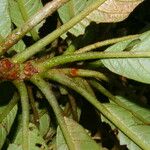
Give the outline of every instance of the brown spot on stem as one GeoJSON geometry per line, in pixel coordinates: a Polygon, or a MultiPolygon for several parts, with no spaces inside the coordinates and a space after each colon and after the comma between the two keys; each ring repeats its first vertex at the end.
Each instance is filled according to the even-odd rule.
{"type": "Polygon", "coordinates": [[[75,76],[74,77],[78,75],[78,69],[74,68],[72,68],[70,72],[71,76],[75,76]]]}
{"type": "Polygon", "coordinates": [[[37,73],[38,73],[38,71],[33,65],[31,61],[27,61],[29,62],[25,63],[24,68],[24,73],[26,77],[27,78],[28,78],[37,73]]]}

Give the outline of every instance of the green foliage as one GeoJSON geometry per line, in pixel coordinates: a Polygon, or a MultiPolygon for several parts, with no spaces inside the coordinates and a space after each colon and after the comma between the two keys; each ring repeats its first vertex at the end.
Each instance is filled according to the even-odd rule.
{"type": "MultiPolygon", "coordinates": [[[[0,29],[1,41],[3,41],[6,36],[11,33],[12,29],[13,29],[12,26],[12,19],[11,14],[13,13],[9,10],[11,10],[10,7],[9,2],[10,2],[12,1],[1,0],[0,3],[0,10],[1,8],[0,15],[0,21],[1,19],[0,29]]],[[[22,40],[20,41],[15,45],[14,46],[12,49],[18,52],[23,51],[25,49],[25,45],[23,41],[22,40]]],[[[18,16],[15,17],[18,18],[18,16]]]]}
{"type": "Polygon", "coordinates": [[[11,31],[11,20],[9,14],[8,5],[8,1],[4,0],[1,0],[0,3],[0,9],[1,7],[0,16],[1,23],[0,26],[0,34],[2,37],[6,37],[11,31]]]}
{"type": "MultiPolygon", "coordinates": [[[[75,122],[71,119],[67,118],[65,118],[65,121],[68,129],[71,136],[71,140],[72,140],[75,146],[75,149],[79,149],[83,150],[81,149],[92,150],[90,149],[99,150],[103,148],[98,145],[98,143],[97,145],[95,141],[91,139],[86,130],[81,126],[75,122]]],[[[68,150],[68,148],[62,133],[59,127],[57,129],[57,138],[56,136],[57,148],[59,150],[68,150]]]]}
{"type": "MultiPolygon", "coordinates": [[[[47,148],[47,146],[45,142],[40,134],[39,130],[37,128],[34,124],[30,123],[29,128],[29,149],[38,150],[42,149],[41,148],[46,150],[47,148]]],[[[17,145],[18,149],[19,149],[20,146],[18,146],[22,144],[22,128],[21,128],[18,133],[15,139],[13,145],[15,149],[17,145]]],[[[10,144],[9,148],[10,146],[10,150],[12,145],[10,144]]]]}
{"type": "MultiPolygon", "coordinates": [[[[123,107],[129,108],[127,109],[120,107],[112,102],[108,103],[110,104],[105,104],[105,106],[120,122],[120,123],[124,125],[124,128],[126,128],[127,135],[131,138],[135,140],[133,141],[138,141],[138,145],[139,145],[145,149],[149,149],[150,143],[149,139],[148,141],[150,134],[150,126],[148,125],[150,121],[150,110],[142,107],[137,104],[131,100],[126,99],[122,97],[117,97],[118,103],[121,103],[123,107]],[[130,135],[127,134],[129,133],[130,135]]],[[[126,144],[131,148],[128,143],[130,142],[123,143],[126,144]]]]}
{"type": "MultiPolygon", "coordinates": [[[[30,18],[33,15],[41,8],[42,8],[42,4],[40,0],[21,0],[26,12],[24,12],[28,14],[27,15],[28,18],[25,18],[21,12],[20,9],[22,8],[19,8],[19,2],[14,0],[9,0],[9,9],[12,22],[18,27],[20,27],[26,20],[26,19],[30,18]]],[[[36,31],[38,32],[39,28],[43,25],[43,23],[41,24],[36,27],[36,31]]]]}
{"type": "Polygon", "coordinates": [[[43,137],[46,135],[50,127],[50,118],[48,114],[46,113],[42,114],[42,116],[40,117],[39,124],[39,129],[40,133],[42,136],[43,137]]]}
{"type": "MultiPolygon", "coordinates": [[[[128,16],[138,4],[142,2],[144,0],[129,1],[127,0],[119,2],[119,1],[114,0],[110,0],[106,2],[99,7],[95,8],[94,11],[90,12],[86,17],[77,24],[70,29],[69,32],[76,36],[79,36],[80,34],[84,34],[85,30],[85,29],[90,23],[91,22],[101,23],[110,22],[118,22],[123,20],[127,18],[128,16]],[[128,7],[128,9],[125,8],[128,7]]],[[[61,20],[65,23],[81,12],[84,9],[92,3],[96,2],[93,0],[70,0],[70,1],[58,10],[61,20]]],[[[61,37],[65,38],[68,36],[64,35],[61,37]]]]}
{"type": "MultiPolygon", "coordinates": [[[[150,73],[149,69],[150,63],[150,30],[141,34],[102,41],[100,39],[108,39],[108,37],[115,37],[120,29],[120,24],[115,23],[125,20],[130,14],[143,0],[63,0],[54,0],[43,6],[44,0],[0,0],[0,17],[1,21],[0,26],[0,82],[8,80],[18,88],[5,88],[2,84],[1,94],[5,93],[4,98],[10,102],[0,99],[0,149],[17,150],[41,150],[55,149],[62,150],[92,150],[90,149],[98,150],[104,147],[111,149],[116,145],[120,150],[122,145],[126,145],[127,149],[138,150],[142,149],[146,150],[150,150],[150,123],[149,94],[150,73]],[[114,143],[111,147],[108,141],[105,146],[103,131],[109,128],[106,132],[110,135],[107,140],[113,137],[114,143]],[[83,42],[87,47],[77,50],[76,47],[81,47],[80,40],[85,38],[90,40],[83,42]],[[54,15],[44,25],[44,20],[55,11],[60,15],[54,15]],[[54,31],[43,38],[39,38],[51,30],[52,24],[54,31]],[[97,68],[95,60],[96,59],[101,63],[97,68]],[[11,100],[8,100],[11,95],[14,91],[16,92],[11,100]],[[91,22],[96,23],[93,30],[93,25],[89,26],[91,22]],[[95,49],[101,52],[87,52],[95,49]],[[102,27],[100,23],[114,23],[109,25],[103,24],[102,27]],[[88,45],[88,41],[94,41],[95,43],[88,45]],[[118,133],[113,133],[117,127],[118,133]],[[114,93],[121,96],[115,96],[111,93],[114,93]],[[66,2],[66,4],[60,8],[59,7],[66,2]],[[103,122],[107,124],[103,128],[103,122]],[[41,28],[43,33],[39,34],[41,28]],[[108,83],[107,87],[110,91],[105,88],[108,83]],[[60,35],[62,38],[57,39],[60,35]],[[82,34],[84,36],[77,37],[82,34]],[[132,98],[126,98],[127,96],[132,98]],[[92,128],[88,127],[92,125],[92,128]]],[[[125,33],[132,33],[133,28],[128,21],[125,25],[125,33]]],[[[138,29],[135,33],[139,33],[138,29]]],[[[122,29],[119,33],[122,33],[122,29]]]]}
{"type": "MultiPolygon", "coordinates": [[[[109,69],[113,72],[117,73],[118,74],[134,80],[146,83],[150,83],[150,78],[149,73],[150,73],[149,69],[150,63],[150,59],[148,58],[141,58],[137,59],[116,59],[102,60],[103,64],[109,69]]],[[[150,33],[149,31],[145,33],[144,33],[138,38],[139,40],[139,42],[130,49],[130,52],[139,51],[149,51],[150,43],[150,33]]],[[[117,43],[105,50],[108,51],[113,51],[111,52],[120,51],[125,51],[128,47],[128,45],[135,40],[131,40],[133,39],[117,43]]]]}
{"type": "Polygon", "coordinates": [[[6,113],[4,113],[6,108],[9,106],[6,106],[0,108],[0,110],[1,119],[3,116],[3,120],[2,118],[0,124],[0,140],[1,138],[0,143],[0,149],[1,149],[6,139],[6,138],[10,131],[12,125],[16,116],[18,108],[16,104],[15,106],[6,113]]]}

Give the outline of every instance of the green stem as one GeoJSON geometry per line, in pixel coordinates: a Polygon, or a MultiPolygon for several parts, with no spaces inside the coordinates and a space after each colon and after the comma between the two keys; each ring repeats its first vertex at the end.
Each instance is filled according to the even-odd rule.
{"type": "Polygon", "coordinates": [[[5,52],[11,47],[19,41],[24,35],[37,25],[43,20],[49,16],[54,12],[60,7],[68,1],[70,0],[54,0],[49,2],[34,15],[26,22],[20,27],[15,30],[9,35],[7,37],[4,42],[3,41],[0,45],[0,55],[1,55],[5,52]]]}
{"type": "MultiPolygon", "coordinates": [[[[25,5],[24,0],[17,0],[18,5],[22,16],[24,21],[30,20],[29,19],[29,17],[26,9],[24,3],[25,5]]],[[[39,40],[40,38],[38,34],[35,29],[34,27],[30,32],[32,36],[35,41],[39,40]]]]}
{"type": "Polygon", "coordinates": [[[22,114],[22,146],[23,150],[29,150],[29,134],[28,136],[29,130],[28,132],[29,126],[29,106],[28,95],[26,87],[24,83],[25,82],[19,81],[14,81],[14,83],[16,86],[19,92],[21,98],[22,114]]]}
{"type": "Polygon", "coordinates": [[[144,123],[142,124],[150,124],[150,122],[146,122],[148,121],[146,120],[140,115],[135,112],[134,112],[131,110],[130,110],[128,106],[127,106],[123,103],[116,97],[113,95],[99,83],[96,81],[92,80],[91,82],[90,80],[90,84],[98,90],[112,101],[114,102],[119,106],[130,112],[131,112],[132,115],[136,118],[142,122],[144,123]]]}
{"type": "Polygon", "coordinates": [[[139,34],[135,35],[131,35],[119,38],[116,38],[103,41],[92,44],[84,47],[77,50],[76,51],[75,53],[81,53],[93,50],[100,47],[112,44],[126,40],[131,39],[135,39],[139,37],[141,35],[139,34]]]}
{"type": "Polygon", "coordinates": [[[72,42],[68,47],[63,54],[66,55],[73,53],[76,49],[74,44],[72,42]]]}
{"type": "Polygon", "coordinates": [[[75,150],[75,147],[71,139],[69,132],[68,132],[66,124],[64,118],[62,111],[60,108],[55,96],[52,91],[50,85],[43,80],[42,78],[37,75],[35,77],[34,75],[31,79],[31,80],[42,92],[44,94],[50,105],[52,107],[57,119],[59,125],[61,129],[67,144],[70,150],[75,150]]]}
{"type": "Polygon", "coordinates": [[[77,76],[82,77],[92,77],[96,78],[100,80],[103,80],[107,82],[110,80],[107,78],[107,76],[100,72],[92,70],[84,69],[69,68],[64,68],[62,69],[50,69],[49,72],[51,71],[52,73],[55,72],[57,73],[60,72],[73,77],[79,77],[77,76]]]}
{"type": "Polygon", "coordinates": [[[83,11],[66,23],[59,28],[54,31],[45,37],[34,44],[30,47],[26,49],[26,50],[19,54],[18,54],[13,58],[14,62],[23,62],[30,58],[37,53],[41,51],[43,47],[44,47],[53,41],[61,35],[68,31],[71,28],[76,24],[82,20],[90,13],[94,10],[96,9],[106,1],[107,0],[96,0],[96,1],[92,3],[89,7],[85,7],[87,8],[83,10],[83,11]]]}
{"type": "Polygon", "coordinates": [[[74,54],[58,56],[48,59],[46,59],[46,60],[42,62],[37,64],[36,67],[41,71],[45,71],[49,69],[50,68],[54,67],[58,65],[63,65],[61,64],[69,63],[77,61],[89,60],[94,59],[104,59],[121,58],[149,58],[150,56],[150,52],[134,52],[130,51],[128,52],[90,52],[78,54],[74,54]]]}
{"type": "Polygon", "coordinates": [[[131,132],[127,132],[129,127],[130,126],[128,126],[120,121],[120,120],[117,119],[116,116],[111,113],[107,108],[106,106],[105,108],[105,104],[101,104],[97,99],[84,89],[77,84],[70,78],[66,76],[61,74],[62,75],[58,74],[53,74],[53,75],[48,73],[44,75],[46,76],[45,77],[58,82],[74,90],[84,97],[87,100],[96,108],[108,119],[112,122],[122,131],[129,137],[138,145],[142,148],[146,150],[148,150],[149,145],[146,144],[141,141],[141,139],[132,132],[131,134],[131,132]]]}
{"type": "Polygon", "coordinates": [[[87,67],[90,68],[100,68],[101,66],[101,68],[104,67],[105,67],[101,60],[97,60],[95,61],[94,61],[87,63],[87,67]]]}
{"type": "Polygon", "coordinates": [[[8,114],[14,107],[17,103],[19,98],[17,94],[13,94],[15,95],[13,97],[9,103],[0,116],[0,124],[8,114]]]}
{"type": "Polygon", "coordinates": [[[74,120],[78,122],[79,121],[78,117],[77,106],[76,101],[74,97],[72,95],[68,94],[69,103],[71,107],[72,115],[74,120]]]}
{"type": "MultiPolygon", "coordinates": [[[[96,97],[94,92],[92,88],[91,89],[91,85],[87,82],[88,81],[84,79],[79,77],[75,77],[77,78],[72,78],[73,82],[80,86],[80,87],[84,89],[89,93],[91,94],[89,95],[93,95],[91,96],[96,97]]],[[[62,76],[63,76],[63,75],[62,74],[62,76]]]]}
{"type": "Polygon", "coordinates": [[[32,89],[29,85],[27,88],[29,97],[30,104],[32,109],[34,118],[33,117],[34,123],[38,128],[39,126],[39,113],[36,106],[35,100],[33,94],[32,89]]]}

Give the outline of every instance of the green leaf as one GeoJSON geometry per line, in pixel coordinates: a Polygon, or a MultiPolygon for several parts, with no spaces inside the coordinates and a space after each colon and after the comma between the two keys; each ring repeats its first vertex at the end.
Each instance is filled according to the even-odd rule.
{"type": "MultiPolygon", "coordinates": [[[[71,29],[70,28],[69,32],[76,36],[80,36],[79,35],[84,33],[85,29],[90,23],[91,22],[101,23],[102,22],[118,22],[123,20],[127,18],[137,5],[141,3],[144,0],[107,0],[106,2],[99,7],[93,11],[84,19],[76,25],[71,29]]],[[[70,0],[70,1],[58,10],[59,15],[63,23],[65,23],[78,14],[84,9],[92,3],[96,2],[96,0],[70,0]]],[[[66,34],[61,37],[66,38],[66,34]]]]}
{"type": "MultiPolygon", "coordinates": [[[[13,23],[18,27],[20,27],[24,22],[24,20],[21,13],[18,5],[16,1],[14,0],[9,0],[9,9],[11,18],[13,23]]],[[[28,16],[30,17],[36,13],[39,9],[43,7],[41,1],[39,0],[24,0],[24,5],[26,9],[28,16]]],[[[37,25],[35,29],[36,29],[37,33],[39,29],[43,24],[43,21],[41,24],[37,25]]]]}
{"type": "Polygon", "coordinates": [[[129,150],[131,149],[132,150],[142,150],[139,146],[135,144],[135,143],[124,134],[120,131],[119,130],[118,136],[117,136],[120,142],[120,145],[126,145],[129,150]]]}
{"type": "MultiPolygon", "coordinates": [[[[10,112],[9,110],[8,114],[5,114],[5,116],[3,120],[2,121],[1,123],[0,121],[0,149],[1,149],[6,139],[6,137],[9,133],[12,125],[16,116],[16,115],[18,108],[16,104],[11,110],[10,112]]],[[[3,110],[6,109],[7,106],[3,107],[0,109],[0,114],[2,115],[3,114],[3,110]]]]}
{"type": "Polygon", "coordinates": [[[48,114],[46,113],[45,113],[40,117],[39,122],[39,130],[42,137],[45,135],[46,135],[46,134],[48,131],[50,127],[50,118],[48,114]]]}
{"type": "MultiPolygon", "coordinates": [[[[94,150],[98,150],[102,149],[95,141],[91,139],[91,138],[87,133],[85,129],[77,123],[71,119],[65,117],[65,121],[67,126],[67,128],[71,136],[71,139],[75,146],[75,149],[78,150],[89,150],[93,149],[94,150]]],[[[56,144],[57,142],[57,150],[68,150],[68,148],[66,144],[65,140],[61,131],[59,127],[57,129],[56,144]]]]}
{"type": "MultiPolygon", "coordinates": [[[[149,150],[150,148],[150,124],[149,126],[150,120],[150,110],[142,107],[135,103],[122,97],[117,96],[117,100],[122,104],[126,105],[127,108],[128,106],[128,110],[121,107],[114,103],[110,100],[110,103],[104,105],[109,111],[118,121],[118,126],[117,126],[120,130],[119,125],[120,123],[124,125],[120,127],[122,128],[123,126],[124,130],[123,133],[129,137],[134,143],[140,147],[145,150],[149,150]]],[[[122,143],[123,144],[127,144],[128,148],[131,146],[129,140],[125,142],[125,138],[123,139],[122,140],[120,136],[120,139],[122,143]]],[[[133,146],[136,147],[138,146],[133,146]]]]}
{"type": "Polygon", "coordinates": [[[7,150],[22,150],[22,146],[21,145],[13,144],[9,144],[9,146],[7,150]]]}
{"type": "MultiPolygon", "coordinates": [[[[149,68],[150,64],[150,58],[132,58],[128,59],[108,59],[102,60],[103,64],[110,70],[115,73],[126,77],[134,80],[146,83],[150,83],[150,72],[149,68]]],[[[130,51],[150,51],[150,31],[149,31],[147,32],[146,32],[139,37],[140,42],[139,42],[132,47],[130,51]]],[[[120,42],[109,47],[106,51],[111,51],[113,52],[126,50],[134,41],[133,39],[125,41],[121,42],[120,42]]]]}
{"type": "Polygon", "coordinates": [[[8,1],[6,0],[0,0],[0,34],[2,37],[6,37],[11,31],[11,20],[9,14],[8,5],[8,1]]]}
{"type": "Polygon", "coordinates": [[[112,130],[116,130],[117,128],[118,134],[117,132],[117,137],[119,141],[120,145],[126,145],[129,150],[131,149],[132,150],[141,150],[141,148],[137,145],[130,139],[120,130],[112,123],[105,117],[102,115],[101,116],[101,120],[104,122],[108,123],[111,127],[112,130]]]}
{"type": "Polygon", "coordinates": [[[12,47],[10,51],[13,50],[17,52],[18,53],[23,51],[24,49],[25,51],[26,46],[24,42],[22,41],[24,40],[20,40],[19,42],[12,47]]]}
{"type": "MultiPolygon", "coordinates": [[[[6,0],[0,0],[0,21],[1,19],[0,26],[0,42],[2,42],[6,36],[10,34],[12,30],[12,29],[11,25],[12,26],[10,14],[11,14],[9,8],[9,2],[6,0]]],[[[25,49],[25,45],[23,41],[19,41],[18,43],[14,45],[13,50],[14,48],[16,52],[19,52],[24,50],[25,49]]]]}
{"type": "MultiPolygon", "coordinates": [[[[48,149],[47,148],[47,146],[45,142],[40,133],[40,132],[34,124],[30,123],[29,126],[29,149],[34,150],[41,150],[42,147],[44,150],[48,149]]],[[[20,129],[13,144],[20,145],[21,145],[22,141],[22,129],[20,129]]]]}

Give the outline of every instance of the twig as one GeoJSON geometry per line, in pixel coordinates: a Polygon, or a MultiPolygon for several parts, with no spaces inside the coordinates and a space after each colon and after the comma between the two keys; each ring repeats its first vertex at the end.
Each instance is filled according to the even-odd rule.
{"type": "Polygon", "coordinates": [[[107,0],[97,0],[89,6],[76,16],[74,17],[69,21],[54,31],[48,35],[31,46],[24,51],[16,55],[13,59],[14,62],[23,62],[30,58],[34,55],[42,50],[45,46],[49,44],[57,38],[66,32],[76,24],[82,20],[90,13],[104,3],[107,0]]]}
{"type": "Polygon", "coordinates": [[[56,98],[51,89],[50,85],[41,78],[40,76],[36,75],[32,77],[31,80],[42,92],[44,94],[50,105],[52,107],[55,114],[61,130],[63,134],[69,149],[71,150],[75,150],[75,148],[74,144],[71,139],[69,132],[68,132],[66,124],[64,118],[62,111],[60,108],[56,98]]]}
{"type": "Polygon", "coordinates": [[[44,61],[40,63],[36,64],[36,66],[41,73],[42,70],[42,72],[47,70],[53,67],[64,64],[73,62],[78,61],[88,60],[97,59],[112,59],[117,58],[115,59],[122,58],[122,59],[129,58],[150,58],[150,52],[143,52],[145,51],[139,52],[139,51],[137,52],[133,51],[135,52],[129,51],[131,52],[90,52],[78,54],[74,54],[58,56],[48,59],[47,59],[44,61]]]}
{"type": "MultiPolygon", "coordinates": [[[[29,20],[29,16],[27,12],[26,8],[24,4],[24,0],[17,0],[18,5],[23,19],[24,21],[24,22],[29,20]]],[[[35,41],[39,40],[40,38],[35,28],[33,28],[30,32],[32,36],[35,41]]]]}
{"type": "Polygon", "coordinates": [[[18,80],[14,81],[14,83],[16,86],[19,92],[21,98],[22,114],[22,146],[23,150],[29,150],[29,143],[28,145],[29,139],[29,134],[28,136],[29,130],[28,132],[29,128],[29,106],[28,95],[26,87],[24,83],[25,82],[20,81],[16,81],[18,80]]]}
{"type": "Polygon", "coordinates": [[[132,40],[137,38],[141,35],[139,34],[135,34],[137,35],[130,35],[118,38],[115,38],[103,41],[98,42],[84,47],[79,49],[74,52],[77,53],[81,53],[94,50],[94,49],[104,46],[113,44],[119,42],[127,40],[132,39],[132,40]]]}
{"type": "Polygon", "coordinates": [[[69,0],[54,0],[48,3],[34,15],[26,22],[20,27],[15,30],[9,35],[7,37],[4,42],[3,41],[0,45],[0,55],[1,55],[5,52],[11,47],[15,44],[28,32],[34,27],[38,24],[43,20],[49,16],[65,3],[69,0]]]}

